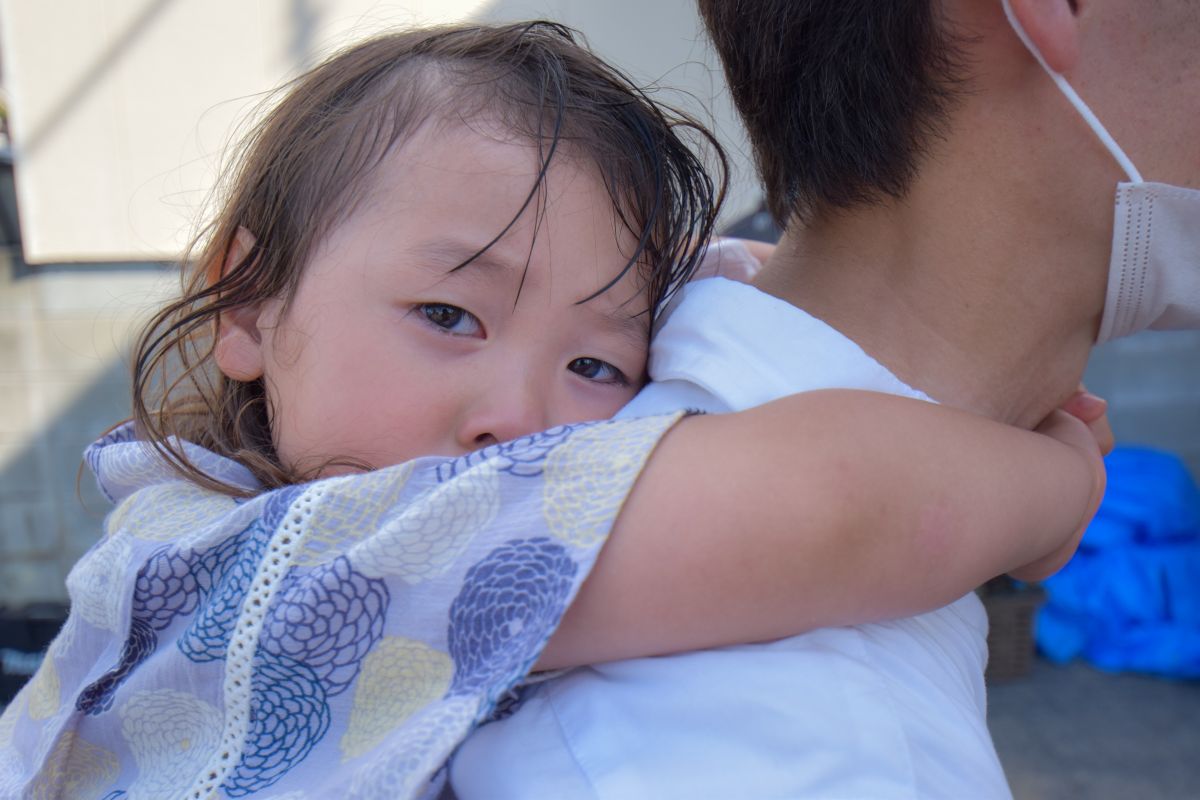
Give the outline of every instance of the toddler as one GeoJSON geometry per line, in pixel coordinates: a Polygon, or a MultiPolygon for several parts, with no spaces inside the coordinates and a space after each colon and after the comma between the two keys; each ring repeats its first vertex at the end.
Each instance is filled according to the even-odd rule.
{"type": "Polygon", "coordinates": [[[532,669],[756,639],[933,604],[996,573],[1070,552],[1102,482],[1095,445],[1083,424],[1060,416],[1034,435],[919,402],[856,392],[802,394],[741,414],[683,417],[677,413],[606,423],[642,386],[654,313],[695,268],[711,229],[718,191],[680,134],[697,127],[656,105],[552,23],[399,32],[358,44],[298,79],[250,137],[211,227],[195,249],[183,297],[155,317],[136,349],[134,419],[92,445],[85,457],[114,508],[101,539],[68,576],[72,613],[37,674],[0,719],[0,795],[7,797],[432,797],[442,789],[448,755],[532,669]],[[688,492],[696,472],[744,462],[749,451],[763,472],[731,471],[727,496],[688,492]],[[788,579],[800,568],[847,575],[860,602],[819,602],[821,582],[788,579]],[[721,612],[682,626],[662,598],[686,598],[721,594],[721,612]],[[566,621],[551,650],[544,648],[608,540],[582,619],[566,621]],[[636,597],[646,621],[614,630],[603,609],[636,597]],[[915,588],[907,569],[944,556],[945,566],[915,588]],[[876,501],[864,503],[840,486],[874,486],[876,501]],[[753,557],[773,568],[746,582],[753,557]],[[650,570],[677,561],[688,573],[650,570]],[[777,491],[782,470],[795,491],[777,491]]]}

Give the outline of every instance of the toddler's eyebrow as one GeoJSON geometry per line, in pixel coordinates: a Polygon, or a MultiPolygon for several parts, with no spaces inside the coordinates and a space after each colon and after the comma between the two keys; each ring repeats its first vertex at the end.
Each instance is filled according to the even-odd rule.
{"type": "MultiPolygon", "coordinates": [[[[625,340],[634,348],[644,351],[648,346],[650,338],[649,315],[645,314],[628,314],[622,306],[610,311],[604,311],[597,309],[591,310],[596,314],[600,327],[611,334],[625,340]]],[[[582,309],[588,309],[588,302],[580,305],[582,309]]]]}
{"type": "MultiPolygon", "coordinates": [[[[459,274],[467,277],[493,271],[515,274],[523,270],[523,265],[515,264],[493,253],[493,248],[479,253],[483,245],[458,239],[442,238],[422,242],[413,246],[410,252],[417,258],[418,264],[440,275],[459,274]],[[469,260],[466,270],[455,271],[469,260]],[[469,269],[478,266],[480,271],[469,269]]],[[[593,308],[589,301],[580,303],[580,308],[589,310],[596,315],[603,329],[626,340],[639,349],[646,348],[650,335],[648,314],[628,314],[622,306],[609,311],[593,308]]]]}
{"type": "Polygon", "coordinates": [[[421,265],[444,272],[453,271],[463,266],[474,266],[505,271],[513,271],[516,267],[494,254],[494,247],[480,252],[487,243],[476,244],[456,239],[436,239],[419,243],[413,247],[411,251],[421,265]]]}

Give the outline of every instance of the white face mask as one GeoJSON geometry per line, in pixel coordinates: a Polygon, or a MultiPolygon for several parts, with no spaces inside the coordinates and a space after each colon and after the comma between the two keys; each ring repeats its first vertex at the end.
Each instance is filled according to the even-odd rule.
{"type": "Polygon", "coordinates": [[[1051,69],[1013,14],[1009,0],[1001,0],[1012,28],[1126,173],[1130,181],[1117,184],[1114,228],[1106,300],[1097,340],[1098,344],[1148,329],[1200,329],[1200,190],[1144,181],[1137,169],[1062,75],[1051,69]]]}

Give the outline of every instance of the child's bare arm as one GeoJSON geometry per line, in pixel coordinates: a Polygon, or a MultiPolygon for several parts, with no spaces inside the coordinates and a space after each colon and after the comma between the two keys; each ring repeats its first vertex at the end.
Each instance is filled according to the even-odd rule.
{"type": "Polygon", "coordinates": [[[1072,551],[1103,490],[1103,467],[1096,444],[1085,424],[1060,412],[1038,433],[1019,430],[964,412],[919,401],[865,392],[824,391],[792,396],[743,413],[687,418],[664,438],[636,484],[599,559],[538,665],[547,668],[779,638],[817,628],[904,616],[944,605],[990,578],[1054,554],[1072,551]]]}
{"type": "MultiPolygon", "coordinates": [[[[1054,434],[1048,427],[1054,426],[1054,430],[1063,431],[1061,425],[1064,421],[1058,415],[1066,413],[1086,424],[1100,453],[1106,456],[1114,447],[1114,437],[1106,414],[1107,402],[1089,393],[1081,384],[1076,393],[1065,402],[1061,410],[1052,415],[1039,426],[1038,431],[1054,434]]],[[[1008,571],[1011,576],[1020,580],[1031,581],[1041,580],[1057,572],[1074,555],[1083,531],[1077,536],[1067,538],[1057,548],[1018,568],[1008,571]]],[[[1068,420],[1065,424],[1074,424],[1068,420]]]]}

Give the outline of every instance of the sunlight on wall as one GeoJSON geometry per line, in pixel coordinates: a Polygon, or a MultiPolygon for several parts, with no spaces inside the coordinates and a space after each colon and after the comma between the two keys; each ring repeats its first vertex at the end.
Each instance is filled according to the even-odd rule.
{"type": "MultiPolygon", "coordinates": [[[[575,0],[261,0],[250,5],[239,0],[59,0],[53,4],[0,0],[0,46],[9,101],[26,258],[30,263],[175,258],[189,239],[230,142],[272,89],[341,46],[384,29],[473,19],[491,21],[547,17],[580,28],[600,53],[635,76],[683,90],[670,97],[714,125],[744,165],[741,128],[724,95],[723,78],[704,42],[693,0],[608,0],[604,3],[575,0]]],[[[741,181],[753,183],[751,171],[740,170],[741,181]]]]}

